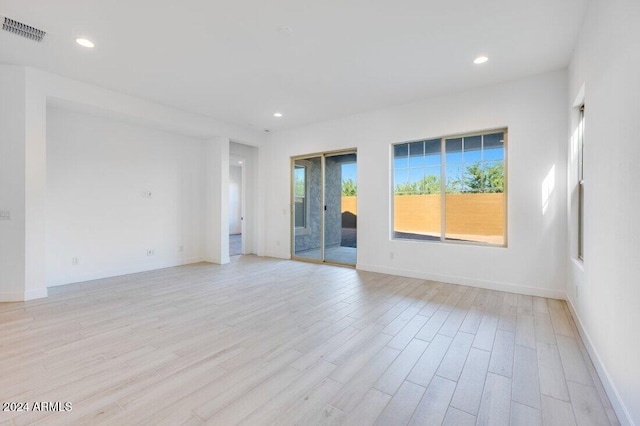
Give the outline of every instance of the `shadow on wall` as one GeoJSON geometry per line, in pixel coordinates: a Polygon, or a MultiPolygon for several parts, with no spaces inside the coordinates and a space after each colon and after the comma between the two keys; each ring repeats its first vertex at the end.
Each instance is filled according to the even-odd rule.
{"type": "Polygon", "coordinates": [[[357,228],[357,216],[351,212],[349,211],[345,211],[343,212],[342,213],[342,228],[357,228]]]}

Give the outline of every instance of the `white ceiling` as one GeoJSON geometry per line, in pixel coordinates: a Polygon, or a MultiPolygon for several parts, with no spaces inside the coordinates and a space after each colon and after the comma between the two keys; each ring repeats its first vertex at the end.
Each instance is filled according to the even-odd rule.
{"type": "Polygon", "coordinates": [[[48,31],[41,45],[0,30],[0,62],[28,65],[115,90],[253,128],[280,129],[409,102],[444,93],[500,82],[567,66],[588,0],[228,0],[108,0],[0,0],[0,14],[48,31]],[[73,41],[83,35],[97,44],[92,52],[80,47],[73,41]],[[479,67],[471,63],[478,54],[488,55],[489,62],[479,67]],[[285,117],[274,119],[274,111],[281,111],[285,117]],[[278,30],[285,25],[293,32],[278,30]]]}

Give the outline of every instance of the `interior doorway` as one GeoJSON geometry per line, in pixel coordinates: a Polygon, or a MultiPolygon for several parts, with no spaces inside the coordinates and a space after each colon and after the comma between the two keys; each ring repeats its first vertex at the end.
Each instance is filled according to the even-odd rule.
{"type": "Polygon", "coordinates": [[[353,150],[330,152],[292,158],[292,189],[292,216],[291,220],[292,238],[292,259],[355,266],[357,261],[357,152],[353,150]]]}
{"type": "Polygon", "coordinates": [[[235,256],[244,254],[244,193],[244,160],[240,158],[230,158],[229,175],[229,256],[235,256]]]}

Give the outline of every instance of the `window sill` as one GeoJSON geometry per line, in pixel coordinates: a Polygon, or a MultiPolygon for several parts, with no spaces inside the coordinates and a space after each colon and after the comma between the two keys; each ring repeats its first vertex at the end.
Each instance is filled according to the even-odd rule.
{"type": "Polygon", "coordinates": [[[423,243],[440,244],[454,245],[469,246],[484,247],[501,248],[508,248],[508,245],[506,243],[502,244],[468,241],[439,240],[420,239],[402,238],[391,237],[391,241],[409,242],[421,244],[423,243]]]}

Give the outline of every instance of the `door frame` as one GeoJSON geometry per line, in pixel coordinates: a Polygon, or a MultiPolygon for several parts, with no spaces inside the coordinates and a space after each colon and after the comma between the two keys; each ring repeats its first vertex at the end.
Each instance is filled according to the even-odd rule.
{"type": "MultiPolygon", "coordinates": [[[[241,170],[240,194],[239,201],[241,205],[240,211],[241,219],[240,217],[241,227],[241,255],[246,254],[246,225],[245,214],[246,172],[246,158],[239,156],[231,155],[229,158],[229,167],[239,167],[241,170]]],[[[227,232],[230,236],[230,227],[227,232]]]]}
{"type": "Polygon", "coordinates": [[[356,154],[356,165],[357,163],[357,148],[349,148],[315,153],[290,157],[290,224],[289,228],[290,238],[290,255],[292,260],[300,261],[319,264],[325,264],[355,268],[357,265],[325,260],[325,218],[326,214],[325,195],[325,163],[326,157],[336,156],[350,154],[356,154]],[[297,160],[307,160],[319,157],[321,160],[321,185],[320,246],[320,258],[318,259],[296,256],[295,251],[295,204],[294,181],[295,164],[297,160]]]}

